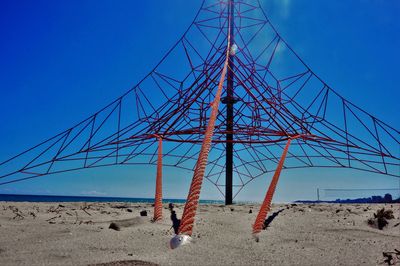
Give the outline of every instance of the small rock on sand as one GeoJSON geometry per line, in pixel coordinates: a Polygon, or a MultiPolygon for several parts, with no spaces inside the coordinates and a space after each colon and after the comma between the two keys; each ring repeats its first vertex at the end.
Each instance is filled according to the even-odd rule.
{"type": "Polygon", "coordinates": [[[120,231],[120,228],[116,223],[112,222],[109,227],[109,229],[114,229],[112,230],[120,231]]]}

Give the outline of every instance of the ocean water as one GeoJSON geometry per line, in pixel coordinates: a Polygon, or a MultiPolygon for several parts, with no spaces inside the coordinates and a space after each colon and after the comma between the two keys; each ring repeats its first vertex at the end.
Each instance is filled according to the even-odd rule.
{"type": "MultiPolygon", "coordinates": [[[[155,199],[151,198],[138,198],[116,197],[103,197],[81,196],[65,196],[43,195],[31,195],[9,194],[0,194],[0,201],[19,202],[118,202],[141,203],[153,203],[155,199]]],[[[220,200],[200,200],[199,203],[202,204],[224,204],[224,201],[220,200]]],[[[163,199],[164,203],[184,203],[187,201],[184,199],[163,199]]]]}

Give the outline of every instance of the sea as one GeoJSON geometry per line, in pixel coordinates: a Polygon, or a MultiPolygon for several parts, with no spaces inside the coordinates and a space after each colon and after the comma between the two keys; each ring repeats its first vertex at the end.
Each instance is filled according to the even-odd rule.
{"type": "MultiPolygon", "coordinates": [[[[118,202],[141,203],[154,203],[154,198],[147,198],[113,197],[85,196],[69,196],[47,195],[32,195],[10,194],[0,194],[0,201],[17,202],[118,202]]],[[[224,200],[199,200],[199,204],[224,204],[224,200]]],[[[163,203],[184,203],[187,201],[184,199],[163,199],[163,203]]]]}

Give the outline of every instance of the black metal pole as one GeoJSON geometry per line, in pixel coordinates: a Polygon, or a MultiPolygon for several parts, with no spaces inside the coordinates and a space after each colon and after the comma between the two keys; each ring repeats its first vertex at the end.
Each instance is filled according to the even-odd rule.
{"type": "MultiPolygon", "coordinates": [[[[227,115],[226,128],[227,133],[226,136],[226,179],[225,186],[226,184],[225,195],[225,204],[228,205],[232,204],[233,196],[233,186],[232,182],[233,178],[233,142],[232,144],[233,136],[233,106],[234,102],[233,91],[233,69],[234,65],[232,49],[229,54],[229,60],[227,74],[227,89],[226,98],[227,110],[226,117],[227,115]]],[[[232,48],[234,41],[234,0],[229,0],[229,14],[230,32],[228,29],[228,34],[230,34],[230,47],[232,48]]]]}

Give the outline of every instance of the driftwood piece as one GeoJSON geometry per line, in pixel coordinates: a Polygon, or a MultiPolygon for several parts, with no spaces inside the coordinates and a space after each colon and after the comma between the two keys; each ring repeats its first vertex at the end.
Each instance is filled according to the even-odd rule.
{"type": "Polygon", "coordinates": [[[129,207],[126,205],[113,205],[115,206],[111,206],[111,208],[121,209],[125,209],[129,207]]]}
{"type": "Polygon", "coordinates": [[[75,211],[76,219],[74,223],[75,224],[79,223],[78,222],[78,214],[76,210],[75,211]]]}
{"type": "Polygon", "coordinates": [[[60,210],[61,212],[60,208],[61,208],[59,204],[57,207],[51,206],[47,211],[47,213],[54,213],[59,214],[60,210]]]}
{"type": "Polygon", "coordinates": [[[109,228],[120,232],[121,228],[128,227],[134,227],[138,225],[142,224],[145,222],[144,218],[139,217],[135,217],[135,218],[115,221],[111,223],[110,224],[109,228]]]}
{"type": "Polygon", "coordinates": [[[396,251],[392,252],[383,252],[384,259],[384,263],[386,263],[388,265],[396,265],[399,261],[400,263],[400,250],[394,249],[396,251]]]}
{"type": "Polygon", "coordinates": [[[20,220],[24,219],[24,216],[23,215],[19,213],[15,213],[15,216],[11,219],[15,220],[18,219],[16,220],[20,220]]]}
{"type": "Polygon", "coordinates": [[[90,216],[92,215],[86,210],[88,208],[84,207],[80,209],[82,210],[87,214],[90,216]]]}
{"type": "Polygon", "coordinates": [[[61,215],[56,215],[58,216],[55,216],[46,220],[48,222],[50,222],[57,218],[61,218],[61,215]]]}
{"type": "Polygon", "coordinates": [[[9,209],[12,210],[15,215],[12,219],[15,220],[21,220],[25,218],[22,212],[20,212],[18,208],[14,206],[9,206],[9,209]]]}

